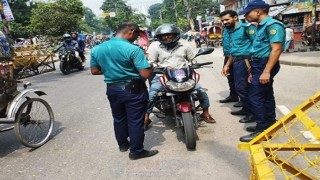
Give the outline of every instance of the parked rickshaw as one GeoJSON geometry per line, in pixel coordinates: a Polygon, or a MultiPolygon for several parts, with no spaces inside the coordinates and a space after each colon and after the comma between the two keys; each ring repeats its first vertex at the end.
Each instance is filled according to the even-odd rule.
{"type": "Polygon", "coordinates": [[[215,47],[221,45],[222,39],[222,29],[224,29],[220,26],[216,25],[214,25],[210,26],[202,27],[204,28],[202,29],[207,31],[207,47],[209,46],[213,46],[215,47]]]}
{"type": "Polygon", "coordinates": [[[14,71],[13,66],[12,49],[5,33],[0,31],[0,103],[0,132],[2,132],[14,129],[16,135],[21,143],[28,147],[36,148],[41,146],[48,141],[52,132],[54,123],[54,116],[50,105],[40,97],[47,94],[42,91],[33,89],[26,89],[31,83],[24,83],[24,90],[18,90],[17,82],[18,83],[17,75],[14,71]]]}

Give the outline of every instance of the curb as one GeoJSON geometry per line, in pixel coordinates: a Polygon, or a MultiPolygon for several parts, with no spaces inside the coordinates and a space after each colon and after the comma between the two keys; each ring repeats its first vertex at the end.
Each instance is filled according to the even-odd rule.
{"type": "Polygon", "coordinates": [[[318,63],[309,63],[297,62],[282,60],[280,58],[279,62],[280,60],[280,64],[294,66],[310,67],[320,67],[320,64],[318,63]]]}

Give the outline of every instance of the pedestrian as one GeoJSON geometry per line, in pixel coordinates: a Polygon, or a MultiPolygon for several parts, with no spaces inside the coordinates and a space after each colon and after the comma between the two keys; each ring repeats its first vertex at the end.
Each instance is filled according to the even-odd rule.
{"type": "Polygon", "coordinates": [[[247,7],[239,13],[244,15],[248,22],[258,22],[256,37],[253,43],[251,50],[252,57],[251,62],[251,67],[252,77],[249,78],[249,82],[251,83],[248,95],[249,103],[252,108],[253,115],[256,122],[256,126],[252,126],[245,129],[252,134],[240,137],[240,141],[244,142],[248,142],[250,141],[276,122],[275,101],[273,87],[274,78],[280,69],[279,58],[282,52],[285,41],[285,29],[283,23],[268,16],[269,9],[269,5],[263,1],[259,0],[256,0],[249,2],[247,7]]]}
{"type": "Polygon", "coordinates": [[[294,37],[293,39],[293,29],[292,29],[288,26],[288,22],[283,23],[285,24],[285,30],[286,34],[285,43],[285,47],[283,52],[289,52],[289,50],[292,45],[291,45],[293,41],[294,37]]]}
{"type": "MultiPolygon", "coordinates": [[[[181,68],[191,63],[195,63],[194,59],[194,55],[193,51],[190,46],[179,42],[180,36],[180,29],[173,24],[163,24],[158,27],[155,32],[156,37],[160,43],[157,48],[150,49],[148,56],[149,61],[159,66],[164,68],[168,67],[175,68],[181,68]]],[[[209,105],[210,107],[209,99],[207,93],[201,90],[201,87],[198,83],[195,88],[203,112],[200,116],[201,119],[208,123],[214,123],[216,122],[209,113],[209,105]]],[[[158,76],[154,76],[153,80],[151,81],[151,85],[149,93],[149,107],[146,114],[145,121],[149,121],[149,117],[152,111],[153,106],[151,106],[156,99],[156,94],[164,89],[164,88],[160,82],[158,76]]]]}
{"type": "MultiPolygon", "coordinates": [[[[230,90],[229,96],[224,99],[223,99],[218,102],[223,103],[238,102],[239,100],[238,96],[235,89],[234,79],[233,68],[232,64],[230,64],[229,69],[229,74],[227,74],[228,83],[229,87],[229,92],[230,90]]],[[[231,49],[231,44],[230,30],[226,25],[223,29],[222,44],[224,56],[224,65],[227,63],[229,58],[232,58],[230,57],[231,55],[230,51],[231,49]]],[[[220,18],[222,17],[221,15],[220,18]]],[[[223,70],[222,73],[223,75],[223,70]]]]}
{"type": "Polygon", "coordinates": [[[128,22],[119,24],[115,37],[93,48],[91,52],[91,73],[94,75],[104,75],[104,80],[107,87],[106,93],[111,107],[112,114],[114,121],[114,127],[115,135],[120,151],[125,152],[130,148],[129,158],[132,160],[153,156],[159,152],[156,150],[145,151],[143,146],[144,138],[144,117],[146,113],[146,107],[148,99],[148,94],[145,79],[151,75],[152,71],[151,66],[148,62],[141,48],[133,44],[132,44],[137,38],[139,34],[139,28],[137,24],[132,22],[128,22]]]}
{"type": "Polygon", "coordinates": [[[252,43],[255,37],[256,33],[256,26],[250,23],[244,23],[239,21],[238,14],[234,11],[230,10],[226,10],[220,14],[221,20],[225,26],[228,30],[231,45],[230,50],[230,54],[229,58],[224,67],[222,72],[226,77],[230,71],[230,66],[233,66],[233,70],[234,78],[235,89],[242,102],[242,109],[238,111],[232,111],[231,114],[236,115],[245,115],[245,118],[240,119],[239,123],[248,123],[253,121],[251,114],[251,109],[248,103],[248,95],[249,87],[248,78],[250,74],[250,65],[249,61],[251,58],[251,54],[249,50],[252,46],[252,43]]]}

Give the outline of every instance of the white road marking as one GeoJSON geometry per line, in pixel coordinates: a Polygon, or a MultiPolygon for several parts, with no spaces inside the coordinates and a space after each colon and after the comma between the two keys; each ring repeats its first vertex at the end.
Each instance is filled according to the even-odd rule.
{"type": "MultiPolygon", "coordinates": [[[[320,144],[319,140],[318,142],[317,140],[310,131],[300,131],[305,138],[310,142],[313,144],[320,144]]],[[[290,113],[291,112],[286,106],[282,105],[278,105],[277,107],[283,115],[286,115],[290,113]]]]}
{"type": "Polygon", "coordinates": [[[278,105],[277,107],[283,115],[286,115],[290,113],[291,112],[286,106],[282,105],[278,105]]]}

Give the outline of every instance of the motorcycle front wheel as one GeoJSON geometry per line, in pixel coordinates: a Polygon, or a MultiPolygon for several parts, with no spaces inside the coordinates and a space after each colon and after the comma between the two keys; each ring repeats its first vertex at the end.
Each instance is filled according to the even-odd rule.
{"type": "Polygon", "coordinates": [[[65,75],[69,74],[70,72],[70,68],[68,66],[66,61],[61,61],[59,67],[60,67],[60,71],[65,75]]]}
{"type": "Polygon", "coordinates": [[[187,112],[189,113],[182,113],[182,117],[184,130],[185,142],[187,149],[192,150],[194,150],[196,147],[196,134],[195,127],[193,121],[193,117],[191,113],[192,112],[187,112]]]}

